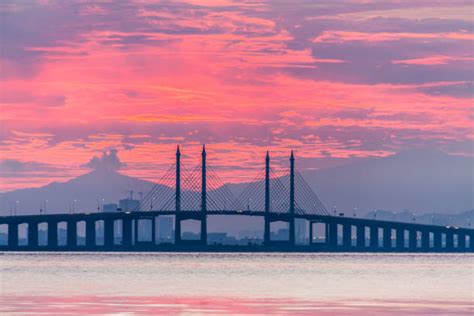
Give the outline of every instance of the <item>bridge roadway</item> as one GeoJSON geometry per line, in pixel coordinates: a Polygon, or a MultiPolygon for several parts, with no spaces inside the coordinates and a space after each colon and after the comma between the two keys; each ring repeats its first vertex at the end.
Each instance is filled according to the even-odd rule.
{"type": "Polygon", "coordinates": [[[0,217],[0,227],[5,224],[8,228],[8,241],[6,245],[0,245],[0,251],[174,251],[292,251],[401,252],[474,252],[474,229],[413,223],[397,222],[327,215],[288,213],[280,213],[260,211],[207,210],[205,214],[200,211],[163,211],[154,211],[60,214],[8,216],[0,217]],[[172,216],[180,223],[191,218],[207,225],[207,217],[212,215],[254,216],[263,217],[266,224],[279,221],[290,223],[297,219],[303,219],[309,222],[309,243],[297,245],[291,237],[286,241],[278,241],[268,240],[262,245],[237,246],[207,245],[207,227],[201,230],[200,240],[182,240],[181,236],[175,235],[175,244],[157,244],[154,237],[150,243],[138,240],[139,221],[150,220],[152,224],[151,236],[156,236],[156,218],[160,216],[172,216]],[[47,224],[47,245],[38,244],[39,224],[47,224]],[[59,223],[65,223],[66,231],[66,245],[58,244],[58,233],[59,223]],[[79,236],[77,229],[79,222],[85,222],[85,245],[79,245],[77,241],[79,236]],[[96,223],[103,220],[103,244],[96,244],[96,223]],[[321,223],[315,227],[324,229],[324,242],[314,242],[315,223],[321,223]],[[19,243],[19,226],[27,224],[26,234],[28,242],[24,245],[19,243]],[[117,221],[121,222],[121,240],[117,240],[119,235],[117,221]]]}

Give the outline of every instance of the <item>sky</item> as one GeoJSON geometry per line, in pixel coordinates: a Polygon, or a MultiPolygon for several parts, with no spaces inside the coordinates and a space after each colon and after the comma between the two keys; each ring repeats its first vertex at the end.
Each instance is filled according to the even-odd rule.
{"type": "Polygon", "coordinates": [[[265,151],[270,149],[275,168],[285,172],[290,149],[295,149],[299,169],[318,169],[347,163],[369,157],[381,157],[420,148],[442,151],[451,154],[473,156],[473,39],[473,7],[470,1],[398,1],[344,0],[336,1],[288,0],[265,1],[199,0],[177,1],[1,1],[0,6],[0,191],[40,186],[53,181],[64,181],[94,169],[101,157],[112,157],[110,165],[128,175],[157,180],[173,161],[176,145],[181,144],[183,162],[190,170],[198,161],[202,144],[207,144],[209,162],[219,170],[222,179],[235,182],[249,180],[263,167],[265,151]]]}

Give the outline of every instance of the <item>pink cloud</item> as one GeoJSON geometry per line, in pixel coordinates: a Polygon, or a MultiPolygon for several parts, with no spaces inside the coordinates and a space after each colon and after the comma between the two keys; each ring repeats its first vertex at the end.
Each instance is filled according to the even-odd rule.
{"type": "Polygon", "coordinates": [[[392,61],[393,64],[419,65],[431,66],[432,65],[443,65],[447,64],[451,62],[462,61],[474,61],[474,58],[470,57],[461,57],[447,56],[439,55],[437,56],[431,56],[419,58],[408,59],[396,60],[392,61]]]}
{"type": "Polygon", "coordinates": [[[431,39],[440,40],[444,39],[453,40],[474,40],[474,34],[462,32],[458,33],[451,32],[449,33],[418,33],[396,32],[374,32],[370,33],[364,32],[342,31],[324,31],[323,33],[312,40],[315,43],[339,43],[351,41],[377,42],[392,41],[397,41],[405,39],[410,39],[427,40],[431,39]]]}

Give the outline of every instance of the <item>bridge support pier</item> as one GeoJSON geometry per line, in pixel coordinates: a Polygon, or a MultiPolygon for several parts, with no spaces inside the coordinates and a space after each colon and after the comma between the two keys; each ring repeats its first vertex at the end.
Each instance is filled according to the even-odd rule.
{"type": "Polygon", "coordinates": [[[88,219],[90,220],[86,220],[86,247],[89,248],[94,248],[96,245],[96,233],[95,220],[88,219]]]}
{"type": "Polygon", "coordinates": [[[379,248],[379,228],[376,226],[371,226],[370,229],[370,248],[374,250],[379,248]]]}
{"type": "Polygon", "coordinates": [[[434,234],[434,247],[433,247],[435,251],[441,251],[442,247],[442,239],[441,232],[439,231],[435,231],[434,234]]]}
{"type": "Polygon", "coordinates": [[[461,250],[466,250],[466,234],[462,233],[458,234],[458,243],[457,248],[461,250]]]}
{"type": "Polygon", "coordinates": [[[108,219],[104,220],[104,245],[106,248],[110,248],[114,246],[114,223],[113,219],[108,219]]]}
{"type": "Polygon", "coordinates": [[[129,217],[125,218],[123,218],[122,223],[122,245],[127,248],[131,247],[132,245],[132,219],[129,217]]]}
{"type": "Polygon", "coordinates": [[[19,244],[18,243],[18,223],[9,223],[8,228],[8,243],[9,247],[17,248],[19,244]]]}
{"type": "Polygon", "coordinates": [[[474,232],[471,232],[469,235],[469,249],[472,251],[470,252],[474,252],[474,232]]]}
{"type": "Polygon", "coordinates": [[[383,246],[384,250],[392,250],[392,228],[388,226],[384,226],[383,229],[383,246]]]}
{"type": "Polygon", "coordinates": [[[405,242],[404,229],[399,227],[399,228],[396,229],[396,247],[398,251],[400,251],[404,250],[405,246],[405,242]]]}
{"type": "Polygon", "coordinates": [[[29,224],[28,222],[28,247],[33,249],[37,247],[38,247],[38,223],[34,222],[30,222],[29,224]]]}
{"type": "Polygon", "coordinates": [[[57,232],[58,227],[58,223],[55,221],[49,221],[48,223],[47,221],[48,237],[48,248],[56,248],[58,245],[58,230],[57,232]]]}
{"type": "Polygon", "coordinates": [[[71,221],[67,221],[67,239],[66,244],[68,248],[76,248],[77,246],[77,222],[73,220],[69,220],[71,221]]]}
{"type": "Polygon", "coordinates": [[[310,220],[309,221],[309,244],[310,246],[313,244],[314,230],[313,232],[314,227],[313,226],[314,222],[310,220]]]}
{"type": "Polygon", "coordinates": [[[349,224],[344,224],[343,227],[343,244],[344,248],[348,249],[352,247],[352,236],[351,225],[349,224]]]}
{"type": "Polygon", "coordinates": [[[356,227],[357,232],[355,233],[357,234],[356,241],[357,248],[362,249],[366,248],[365,247],[365,226],[361,225],[357,225],[356,227]]]}
{"type": "Polygon", "coordinates": [[[454,233],[453,231],[450,231],[446,232],[446,250],[449,251],[455,250],[454,249],[454,233]]]}
{"type": "Polygon", "coordinates": [[[329,238],[328,243],[329,247],[334,248],[336,248],[338,244],[337,239],[337,224],[333,222],[331,222],[328,224],[329,232],[329,238]]]}
{"type": "Polygon", "coordinates": [[[201,218],[201,230],[200,234],[201,242],[202,246],[206,246],[207,244],[207,217],[204,213],[203,218],[202,220],[201,218]]]}
{"type": "Polygon", "coordinates": [[[415,251],[417,248],[417,230],[415,229],[410,229],[409,232],[409,247],[410,251],[415,251]]]}
{"type": "MultiPolygon", "coordinates": [[[[267,214],[264,217],[264,245],[266,246],[270,245],[271,242],[270,237],[270,220],[267,214]]],[[[312,232],[312,225],[310,221],[310,234],[310,245],[312,242],[311,236],[312,232]]]]}
{"type": "Polygon", "coordinates": [[[421,238],[422,238],[421,242],[421,246],[423,251],[429,251],[430,247],[430,233],[428,230],[424,229],[421,234],[422,234],[421,238]]]}

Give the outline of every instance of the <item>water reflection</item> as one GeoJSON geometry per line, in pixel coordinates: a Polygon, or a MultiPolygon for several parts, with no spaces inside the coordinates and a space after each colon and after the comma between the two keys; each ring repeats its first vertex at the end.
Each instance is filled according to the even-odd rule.
{"type": "Polygon", "coordinates": [[[30,296],[26,297],[1,297],[0,313],[20,313],[29,315],[36,314],[52,315],[103,314],[134,314],[138,315],[149,314],[211,314],[228,315],[233,314],[256,315],[269,314],[292,315],[335,315],[382,314],[386,315],[415,314],[419,315],[450,314],[469,315],[472,311],[472,305],[468,302],[405,301],[396,300],[388,301],[331,301],[321,302],[290,299],[264,299],[213,297],[109,297],[91,296],[63,297],[41,296],[30,296]]]}
{"type": "Polygon", "coordinates": [[[140,314],[174,314],[178,313],[205,314],[334,314],[437,314],[469,314],[473,309],[473,254],[271,254],[227,253],[216,254],[194,253],[5,253],[0,256],[0,313],[49,314],[113,314],[117,313],[140,314]]]}

